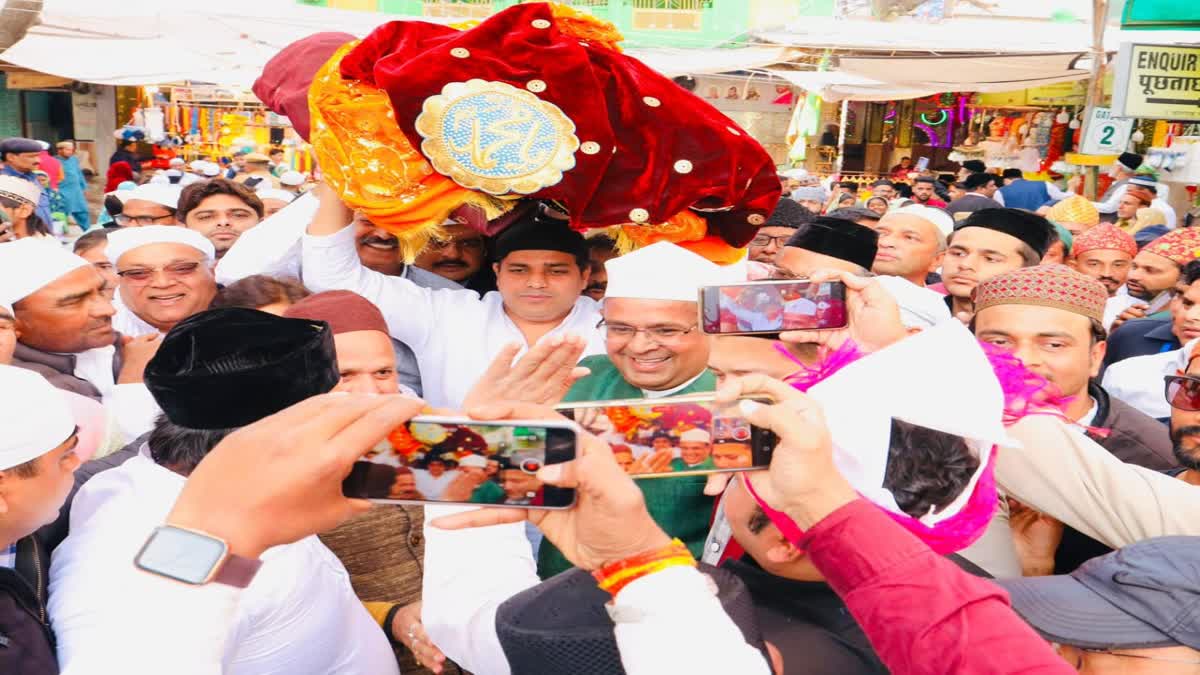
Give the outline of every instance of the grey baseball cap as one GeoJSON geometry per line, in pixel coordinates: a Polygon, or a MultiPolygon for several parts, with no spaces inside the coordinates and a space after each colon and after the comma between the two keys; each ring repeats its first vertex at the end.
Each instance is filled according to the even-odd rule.
{"type": "Polygon", "coordinates": [[[1084,648],[1149,648],[1182,645],[1200,650],[1200,537],[1173,536],[1153,538],[1131,544],[1112,553],[1089,561],[1069,575],[995,580],[1010,593],[1013,609],[1047,640],[1084,648]]]}

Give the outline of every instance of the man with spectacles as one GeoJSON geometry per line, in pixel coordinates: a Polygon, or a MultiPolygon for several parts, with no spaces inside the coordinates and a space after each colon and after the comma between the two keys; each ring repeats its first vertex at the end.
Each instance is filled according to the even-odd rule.
{"type": "Polygon", "coordinates": [[[1192,485],[1200,486],[1200,361],[1193,345],[1193,350],[1188,354],[1186,366],[1166,378],[1165,394],[1170,407],[1170,437],[1173,447],[1173,455],[1181,467],[1166,472],[1192,485]]]}
{"type": "MultiPolygon", "coordinates": [[[[591,374],[575,383],[564,398],[565,402],[586,402],[652,398],[714,391],[717,379],[707,367],[711,339],[699,330],[697,293],[700,286],[739,282],[737,268],[727,270],[687,250],[665,241],[607,261],[608,287],[602,307],[606,354],[587,357],[579,365],[589,368],[591,374]]],[[[704,495],[705,476],[684,476],[640,482],[650,512],[671,536],[679,537],[699,555],[708,527],[713,498],[704,495]]],[[[538,558],[539,573],[544,579],[569,568],[569,564],[552,545],[543,541],[538,558]]]]}
{"type": "Polygon", "coordinates": [[[177,225],[176,214],[181,190],[178,185],[148,183],[129,191],[115,193],[122,201],[122,212],[114,216],[114,220],[119,227],[142,227],[150,225],[177,225]]]}
{"type": "Polygon", "coordinates": [[[1002,579],[995,581],[1009,593],[1013,609],[1043,637],[1058,646],[1060,655],[1080,672],[1137,675],[1193,674],[1200,671],[1200,560],[1200,537],[1169,536],[1140,540],[1104,557],[1096,558],[1069,575],[1016,579],[1002,579]]]}
{"type": "Polygon", "coordinates": [[[749,244],[749,256],[751,260],[774,265],[777,252],[782,249],[797,227],[810,221],[817,215],[792,199],[781,199],[773,212],[749,244]]]}
{"type": "Polygon", "coordinates": [[[486,239],[480,232],[457,220],[450,220],[442,225],[443,232],[440,237],[429,241],[413,262],[414,266],[440,276],[467,287],[471,287],[470,282],[483,271],[486,254],[486,239]]]}
{"type": "Polygon", "coordinates": [[[220,178],[195,183],[183,189],[178,204],[177,218],[184,226],[201,234],[211,242],[219,259],[228,251],[243,233],[257,225],[264,216],[264,204],[258,196],[244,185],[220,178]]]}
{"type": "Polygon", "coordinates": [[[113,302],[116,309],[114,325],[121,334],[131,336],[165,334],[180,321],[208,308],[216,294],[217,287],[212,268],[215,258],[215,248],[210,240],[189,228],[170,226],[148,226],[140,228],[119,229],[109,234],[106,253],[120,279],[118,291],[113,302]]]}

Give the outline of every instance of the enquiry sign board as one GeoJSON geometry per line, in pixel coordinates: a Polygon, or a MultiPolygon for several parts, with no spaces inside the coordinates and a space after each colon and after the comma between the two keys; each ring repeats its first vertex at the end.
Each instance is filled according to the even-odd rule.
{"type": "Polygon", "coordinates": [[[1200,121],[1200,47],[1188,46],[1145,45],[1124,43],[1118,53],[1115,75],[1113,100],[1114,116],[1181,121],[1200,121]]]}

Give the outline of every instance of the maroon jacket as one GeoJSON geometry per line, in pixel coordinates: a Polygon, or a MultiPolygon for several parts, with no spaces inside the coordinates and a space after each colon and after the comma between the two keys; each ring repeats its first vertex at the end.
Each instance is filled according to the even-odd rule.
{"type": "Polygon", "coordinates": [[[938,554],[892,520],[881,509],[861,498],[836,510],[804,533],[799,544],[844,602],[869,639],[880,659],[894,675],[971,675],[1011,673],[1075,673],[1010,607],[1007,593],[997,585],[971,575],[938,554]]]}

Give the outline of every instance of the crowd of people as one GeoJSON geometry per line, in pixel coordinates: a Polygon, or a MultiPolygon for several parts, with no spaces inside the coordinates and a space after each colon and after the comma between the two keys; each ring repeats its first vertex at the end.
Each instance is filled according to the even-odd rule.
{"type": "Polygon", "coordinates": [[[478,673],[1200,673],[1200,459],[1200,233],[1166,212],[1136,154],[1119,157],[1112,186],[1097,203],[1049,184],[968,164],[952,186],[902,163],[867,191],[763,166],[735,182],[719,171],[743,171],[765,152],[697,98],[695,128],[655,129],[636,120],[693,96],[612,49],[592,23],[582,45],[578,24],[535,2],[515,6],[468,30],[397,21],[361,42],[322,32],[269,64],[259,96],[315,140],[323,170],[313,179],[273,170],[270,153],[241,155],[231,172],[204,159],[152,174],[128,145],[110,166],[102,224],[58,188],[79,233],[51,228],[51,200],[33,172],[45,144],[25,138],[1,141],[0,212],[0,489],[0,673],[37,673],[478,673]],[[573,192],[499,201],[436,153],[418,116],[437,107],[444,75],[421,60],[392,90],[389,50],[429,49],[444,69],[508,67],[468,61],[501,42],[515,63],[557,41],[565,64],[639,73],[609,90],[629,132],[724,140],[728,154],[685,161],[670,153],[589,169],[608,138],[551,82],[485,90],[492,100],[556,102],[578,119],[577,163],[558,166],[573,192]],[[843,289],[831,328],[780,323],[753,335],[703,331],[699,288],[732,286],[731,301],[752,306],[814,301],[761,282],[783,279],[843,289]],[[651,193],[663,203],[689,195],[687,222],[708,218],[699,237],[655,237],[658,206],[571,201],[605,183],[589,171],[633,173],[648,160],[662,182],[615,183],[613,200],[651,193]],[[426,145],[387,129],[409,172],[388,173],[414,201],[385,201],[375,164],[356,174],[329,158],[382,147],[319,134],[384,134],[382,118],[424,130],[426,145]],[[529,422],[567,423],[566,409],[580,431],[572,461],[551,462],[546,434],[529,422]],[[568,508],[546,508],[551,491],[572,488],[577,500],[568,508]],[[471,209],[425,209],[424,189],[471,209]],[[362,125],[328,125],[348,100],[362,125]],[[431,230],[408,227],[422,209],[438,214],[431,230]],[[583,210],[618,227],[578,228],[583,210]],[[718,206],[713,183],[734,191],[718,206]],[[425,101],[418,78],[436,80],[425,101]]]}

